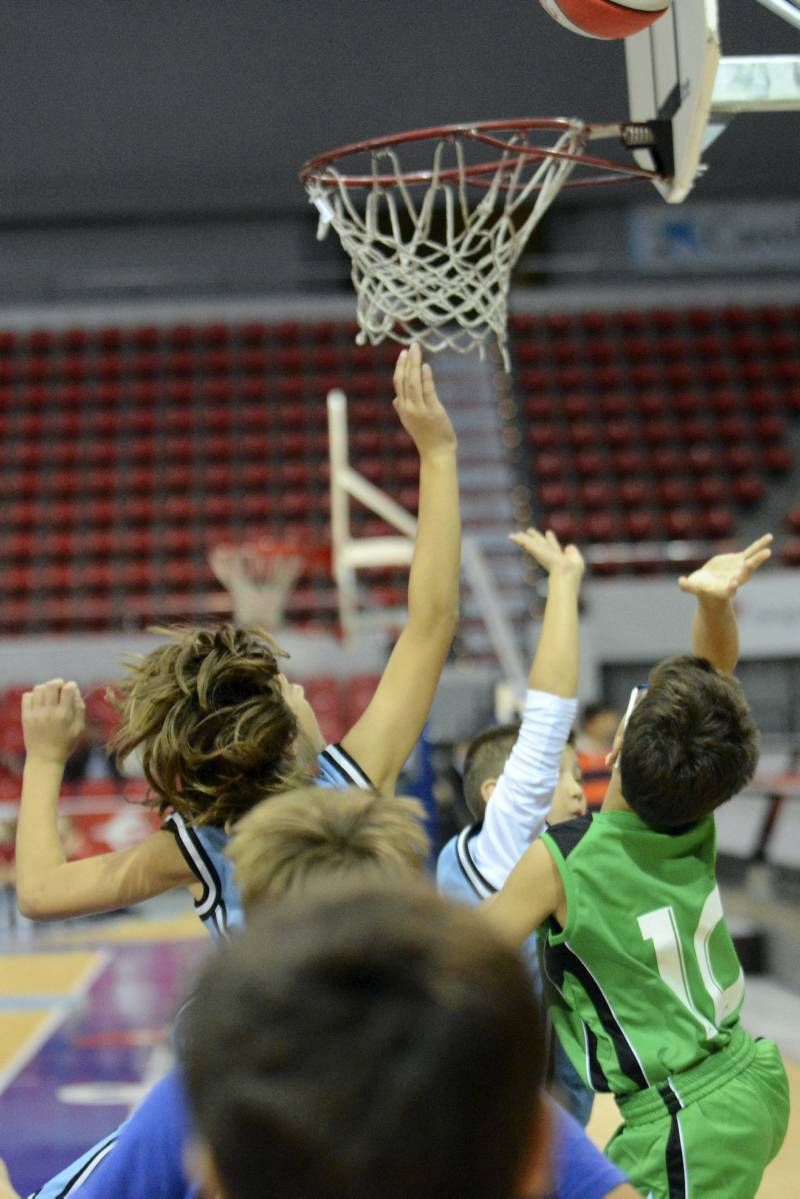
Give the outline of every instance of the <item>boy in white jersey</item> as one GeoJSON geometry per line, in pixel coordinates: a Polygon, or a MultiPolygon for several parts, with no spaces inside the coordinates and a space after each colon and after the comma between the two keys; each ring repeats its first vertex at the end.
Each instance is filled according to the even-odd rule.
{"type": "MultiPolygon", "coordinates": [[[[529,674],[521,727],[499,726],[484,731],[470,743],[464,763],[464,795],[475,821],[443,847],[437,863],[437,882],[440,892],[474,905],[500,888],[523,853],[549,823],[568,819],[586,811],[574,746],[569,744],[570,732],[576,714],[579,652],[579,596],[585,561],[574,544],[562,548],[555,534],[530,528],[510,537],[548,573],[548,594],[539,638],[529,674]]],[[[593,1097],[556,1041],[553,1061],[555,1091],[559,1099],[584,1126],[588,1122],[593,1097]]],[[[534,937],[526,948],[530,969],[538,991],[542,989],[534,937]]]]}

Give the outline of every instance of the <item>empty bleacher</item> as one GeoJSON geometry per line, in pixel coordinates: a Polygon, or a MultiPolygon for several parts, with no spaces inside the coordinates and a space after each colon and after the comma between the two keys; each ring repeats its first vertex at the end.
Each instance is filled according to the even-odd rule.
{"type": "MultiPolygon", "coordinates": [[[[696,540],[713,542],[731,538],[772,487],[787,480],[795,462],[790,426],[800,415],[800,306],[765,306],[573,313],[511,317],[511,352],[518,365],[514,410],[507,415],[519,431],[521,465],[537,517],[563,537],[583,543],[615,544],[696,540]]],[[[608,573],[624,567],[626,556],[609,554],[598,565],[608,573]]],[[[634,563],[639,570],[656,570],[668,557],[659,553],[634,563]]],[[[791,565],[795,551],[790,542],[783,559],[791,565]]]]}

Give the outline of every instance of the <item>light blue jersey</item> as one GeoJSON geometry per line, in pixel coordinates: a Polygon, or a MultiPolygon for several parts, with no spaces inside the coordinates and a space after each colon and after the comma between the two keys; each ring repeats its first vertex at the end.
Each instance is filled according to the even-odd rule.
{"type": "MultiPolygon", "coordinates": [[[[225,938],[232,929],[243,925],[243,913],[238,887],[235,881],[233,864],[224,853],[230,836],[218,826],[192,826],[175,812],[164,822],[164,828],[173,833],[184,858],[203,889],[200,897],[195,900],[195,912],[214,938],[225,938]]],[[[341,789],[351,786],[372,790],[372,784],[368,777],[340,745],[333,744],[327,746],[317,757],[318,773],[313,782],[320,787],[341,789]]]]}

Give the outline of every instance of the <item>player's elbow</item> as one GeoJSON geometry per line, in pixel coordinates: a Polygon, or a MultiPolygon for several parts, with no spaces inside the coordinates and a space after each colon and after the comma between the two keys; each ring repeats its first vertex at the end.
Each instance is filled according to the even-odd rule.
{"type": "Polygon", "coordinates": [[[53,919],[55,915],[40,888],[22,883],[18,880],[16,890],[17,907],[22,916],[30,920],[40,922],[53,919]]]}

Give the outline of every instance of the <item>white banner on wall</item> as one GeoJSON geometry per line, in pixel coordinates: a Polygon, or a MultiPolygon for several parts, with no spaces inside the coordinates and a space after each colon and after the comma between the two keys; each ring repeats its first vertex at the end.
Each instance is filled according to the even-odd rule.
{"type": "Polygon", "coordinates": [[[643,206],[632,209],[627,220],[628,254],[634,265],[644,271],[723,273],[770,269],[785,271],[800,268],[800,202],[767,202],[713,203],[695,202],[679,206],[643,206]]]}

